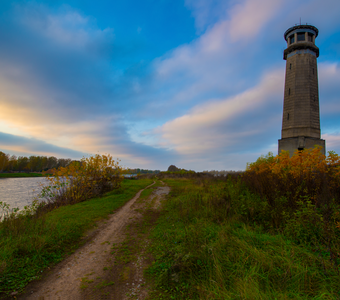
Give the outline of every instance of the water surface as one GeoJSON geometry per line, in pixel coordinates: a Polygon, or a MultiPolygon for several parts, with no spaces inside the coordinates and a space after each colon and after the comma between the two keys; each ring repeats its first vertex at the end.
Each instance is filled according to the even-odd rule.
{"type": "Polygon", "coordinates": [[[39,194],[42,188],[39,184],[46,184],[46,178],[42,177],[29,177],[27,178],[0,178],[0,202],[5,202],[11,206],[11,208],[19,207],[20,210],[25,206],[31,204],[35,196],[39,194]]]}

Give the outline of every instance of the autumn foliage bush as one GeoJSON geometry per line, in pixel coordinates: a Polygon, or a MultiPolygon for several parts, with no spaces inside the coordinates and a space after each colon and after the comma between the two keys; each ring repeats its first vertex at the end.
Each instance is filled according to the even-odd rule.
{"type": "Polygon", "coordinates": [[[244,196],[247,208],[244,214],[247,219],[272,231],[279,231],[297,242],[309,246],[322,257],[328,257],[338,267],[340,255],[340,157],[331,150],[327,156],[322,154],[321,147],[296,151],[291,158],[286,150],[275,156],[270,153],[266,156],[259,157],[256,162],[248,164],[246,171],[242,177],[242,181],[252,195],[248,197],[244,196]]]}
{"type": "Polygon", "coordinates": [[[43,187],[40,196],[46,203],[45,207],[47,208],[51,206],[54,207],[67,204],[72,204],[80,202],[93,197],[99,196],[109,191],[120,187],[123,179],[122,172],[122,168],[119,164],[119,160],[115,160],[109,155],[97,155],[88,158],[84,158],[79,162],[75,161],[66,167],[61,167],[57,169],[53,170],[53,175],[47,176],[48,184],[43,187]]]}

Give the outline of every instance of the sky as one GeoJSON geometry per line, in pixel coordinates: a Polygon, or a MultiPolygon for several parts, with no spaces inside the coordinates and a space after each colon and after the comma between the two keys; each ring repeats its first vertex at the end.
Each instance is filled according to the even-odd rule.
{"type": "Polygon", "coordinates": [[[287,29],[297,24],[312,24],[320,30],[315,44],[321,49],[318,61],[321,137],[326,140],[326,151],[340,152],[340,0],[100,0],[38,1],[0,1],[0,151],[17,155],[43,155],[77,159],[95,154],[109,154],[120,159],[123,167],[166,170],[171,163],[180,168],[195,170],[244,170],[247,164],[272,151],[276,156],[281,135],[285,65],[282,54],[287,45],[282,35],[287,29]]]}

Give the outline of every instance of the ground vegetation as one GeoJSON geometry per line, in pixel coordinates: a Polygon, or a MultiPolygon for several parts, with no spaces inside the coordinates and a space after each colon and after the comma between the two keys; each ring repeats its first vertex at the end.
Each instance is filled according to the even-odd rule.
{"type": "Polygon", "coordinates": [[[318,148],[295,153],[291,158],[286,151],[277,156],[269,154],[248,165],[246,172],[242,174],[231,174],[226,177],[166,178],[162,180],[172,188],[168,199],[164,204],[163,211],[152,234],[152,252],[156,259],[146,272],[155,287],[150,299],[340,299],[340,278],[339,274],[340,246],[339,214],[340,202],[339,157],[332,151],[326,158],[318,148]]]}
{"type": "MultiPolygon", "coordinates": [[[[21,212],[15,212],[15,219],[12,209],[4,221],[0,223],[0,298],[20,293],[29,282],[40,278],[44,272],[62,260],[82,245],[88,241],[86,233],[94,228],[99,220],[106,218],[129,200],[141,189],[153,182],[149,179],[133,180],[124,179],[121,183],[120,187],[104,194],[100,197],[96,197],[71,205],[59,206],[51,210],[37,210],[37,203],[27,207],[21,212]]],[[[2,202],[0,204],[0,209],[6,210],[2,202]]]]}
{"type": "Polygon", "coordinates": [[[115,209],[123,204],[133,196],[148,180],[134,182],[126,179],[122,190],[123,178],[121,174],[122,169],[118,160],[114,160],[110,155],[96,155],[88,158],[84,158],[79,162],[74,162],[66,166],[53,170],[53,176],[47,177],[49,184],[44,186],[38,198],[33,201],[31,205],[25,206],[23,210],[11,207],[4,202],[0,202],[0,242],[0,293],[6,293],[14,289],[19,290],[32,279],[39,277],[39,271],[49,265],[61,260],[67,252],[77,247],[84,231],[94,224],[94,220],[106,216],[115,209]],[[72,206],[78,202],[79,206],[72,206]],[[92,199],[90,204],[87,200],[92,199]]]}

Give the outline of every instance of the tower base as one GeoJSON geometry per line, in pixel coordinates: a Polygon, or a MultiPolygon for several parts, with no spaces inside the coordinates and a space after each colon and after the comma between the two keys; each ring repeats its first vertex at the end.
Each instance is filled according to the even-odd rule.
{"type": "Polygon", "coordinates": [[[289,151],[290,158],[291,157],[292,157],[295,151],[299,149],[300,150],[312,148],[316,145],[322,146],[322,151],[321,151],[324,156],[326,152],[325,145],[325,140],[316,138],[306,137],[295,137],[291,138],[285,138],[278,140],[278,153],[280,154],[282,150],[289,151]]]}

